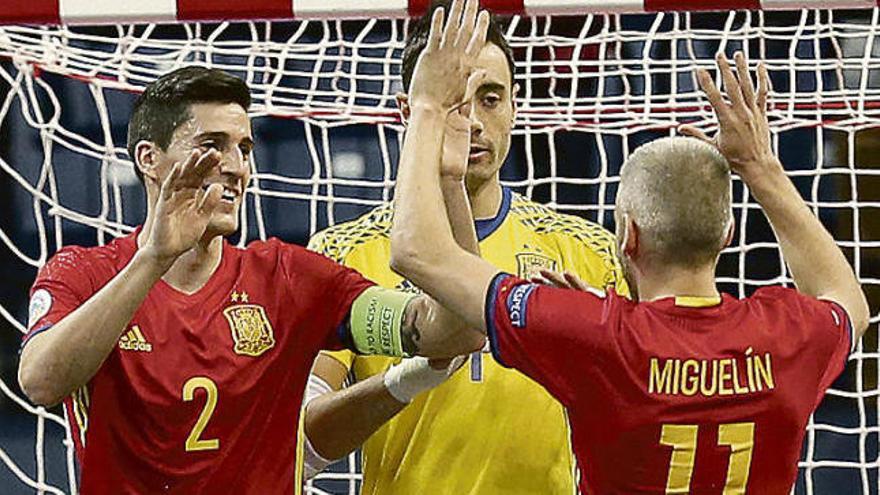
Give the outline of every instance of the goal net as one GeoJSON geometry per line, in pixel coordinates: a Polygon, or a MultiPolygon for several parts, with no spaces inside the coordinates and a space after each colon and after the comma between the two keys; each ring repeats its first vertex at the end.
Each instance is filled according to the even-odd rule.
{"type": "MultiPolygon", "coordinates": [[[[224,69],[247,80],[254,96],[255,170],[242,213],[242,232],[234,242],[274,236],[301,243],[317,230],[354,217],[391,198],[402,131],[393,96],[400,90],[400,58],[408,25],[407,19],[375,18],[146,24],[124,18],[125,24],[0,26],[0,200],[0,256],[11,285],[0,300],[0,323],[7,347],[19,339],[27,321],[26,290],[36,271],[61,246],[72,243],[95,245],[132,231],[145,214],[145,199],[125,149],[127,120],[136,94],[162,73],[193,63],[224,69]]],[[[518,113],[512,148],[501,177],[507,186],[561,211],[580,215],[610,227],[621,163],[638,144],[673,133],[680,122],[714,130],[712,111],[695,86],[694,68],[713,69],[715,53],[743,50],[752,65],[765,60],[775,87],[770,98],[773,142],[797,187],[849,257],[876,310],[880,295],[880,165],[875,157],[880,148],[880,52],[878,10],[829,10],[621,13],[591,13],[569,1],[558,0],[556,10],[538,8],[504,19],[505,29],[517,59],[518,113]]],[[[804,494],[876,493],[880,490],[877,313],[873,312],[871,329],[850,357],[847,367],[808,426],[796,491],[804,494]]],[[[62,411],[30,406],[15,384],[15,350],[1,353],[0,487],[3,493],[77,493],[71,437],[62,411]]],[[[733,245],[723,253],[717,278],[725,290],[741,297],[766,284],[792,284],[767,222],[739,180],[733,185],[737,233],[733,245]]],[[[357,493],[360,477],[356,455],[315,480],[312,493],[357,493]]],[[[24,1],[21,16],[0,13],[8,22],[35,20],[24,1]]],[[[134,12],[141,20],[156,21],[155,12],[134,12]]]]}

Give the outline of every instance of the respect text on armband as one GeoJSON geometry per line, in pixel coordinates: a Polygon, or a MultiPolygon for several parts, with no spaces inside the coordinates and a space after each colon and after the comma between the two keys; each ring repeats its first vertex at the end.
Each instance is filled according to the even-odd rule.
{"type": "Polygon", "coordinates": [[[524,284],[514,287],[507,298],[507,307],[511,325],[517,328],[523,328],[526,326],[527,306],[529,297],[536,287],[536,284],[524,284]]]}
{"type": "Polygon", "coordinates": [[[367,347],[364,351],[369,354],[391,355],[394,350],[393,338],[395,315],[394,309],[386,306],[380,309],[378,297],[371,297],[368,306],[365,321],[365,338],[364,342],[367,347]]]}

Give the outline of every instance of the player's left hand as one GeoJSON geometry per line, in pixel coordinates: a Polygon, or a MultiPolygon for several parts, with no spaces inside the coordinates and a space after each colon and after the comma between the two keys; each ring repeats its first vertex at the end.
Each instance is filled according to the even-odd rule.
{"type": "Polygon", "coordinates": [[[591,287],[576,275],[569,271],[559,272],[545,269],[541,269],[538,274],[530,278],[532,282],[559,288],[563,288],[584,291],[590,291],[591,287]]]}
{"type": "Polygon", "coordinates": [[[426,106],[438,109],[443,112],[449,112],[462,103],[476,58],[485,44],[489,19],[488,11],[479,11],[479,0],[454,0],[444,26],[444,8],[439,8],[434,11],[427,45],[419,57],[412,78],[410,100],[412,107],[426,106]]]}
{"type": "Polygon", "coordinates": [[[745,58],[741,51],[735,54],[736,71],[734,71],[723,52],[716,57],[729,103],[725,99],[714,83],[708,72],[703,69],[697,70],[697,80],[714,110],[719,122],[719,133],[712,139],[694,126],[684,125],[678,129],[681,133],[700,139],[716,146],[728,161],[732,170],[740,175],[747,183],[752,179],[761,177],[770,169],[782,169],[771,147],[769,126],[766,109],[770,82],[766,67],[762,62],[758,68],[759,87],[757,91],[752,81],[745,58]]]}

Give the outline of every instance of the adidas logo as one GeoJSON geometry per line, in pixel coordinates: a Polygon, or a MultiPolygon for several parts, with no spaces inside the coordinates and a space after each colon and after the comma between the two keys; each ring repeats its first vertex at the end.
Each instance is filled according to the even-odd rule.
{"type": "Polygon", "coordinates": [[[135,325],[125,334],[121,337],[118,343],[120,349],[125,350],[147,352],[152,352],[152,344],[148,343],[141,331],[139,326],[135,325]]]}

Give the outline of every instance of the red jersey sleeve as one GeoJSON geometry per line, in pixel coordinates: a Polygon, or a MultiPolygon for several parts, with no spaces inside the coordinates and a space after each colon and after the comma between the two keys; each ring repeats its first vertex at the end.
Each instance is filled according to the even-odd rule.
{"type": "Polygon", "coordinates": [[[87,249],[75,246],[61,248],[40,270],[30,292],[28,330],[23,338],[22,347],[35,335],[49,329],[91,297],[96,291],[93,282],[89,276],[87,249]]]}
{"type": "Polygon", "coordinates": [[[844,308],[835,302],[824,300],[819,300],[808,297],[803,297],[806,308],[808,321],[812,323],[812,336],[826,352],[827,360],[821,368],[820,388],[815,403],[817,407],[824,396],[826,391],[843,371],[849,356],[856,344],[851,321],[848,314],[844,308]]]}
{"type": "Polygon", "coordinates": [[[579,356],[602,355],[609,346],[611,326],[605,321],[609,314],[609,307],[603,293],[561,289],[535,284],[507,274],[498,274],[490,285],[485,299],[486,321],[491,350],[496,360],[504,366],[517,369],[541,384],[565,405],[574,397],[575,380],[571,377],[577,376],[591,365],[576,358],[569,350],[577,347],[579,356]]]}
{"type": "Polygon", "coordinates": [[[316,306],[312,312],[314,319],[320,321],[322,343],[318,345],[323,349],[339,349],[343,347],[350,347],[346,331],[350,309],[355,299],[365,290],[375,284],[364,277],[357,271],[339,264],[324,256],[307,250],[299,246],[287,245],[283,259],[284,267],[290,291],[290,297],[302,297],[304,290],[317,297],[313,298],[316,306]]]}

